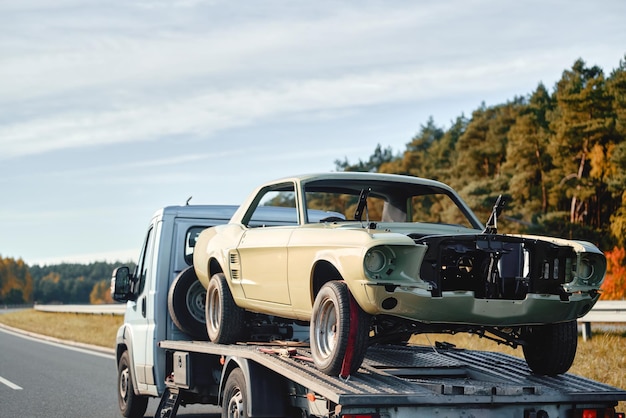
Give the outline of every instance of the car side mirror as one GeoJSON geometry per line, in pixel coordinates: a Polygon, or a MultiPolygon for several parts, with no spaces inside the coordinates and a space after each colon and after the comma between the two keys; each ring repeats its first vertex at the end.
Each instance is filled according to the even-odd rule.
{"type": "Polygon", "coordinates": [[[135,300],[136,296],[132,291],[134,282],[134,278],[127,266],[123,266],[115,269],[112,274],[111,283],[111,296],[116,301],[123,302],[135,300]]]}

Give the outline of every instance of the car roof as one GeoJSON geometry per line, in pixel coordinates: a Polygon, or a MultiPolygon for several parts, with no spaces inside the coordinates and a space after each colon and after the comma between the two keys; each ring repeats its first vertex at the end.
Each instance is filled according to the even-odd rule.
{"type": "Polygon", "coordinates": [[[313,173],[303,174],[277,179],[266,183],[266,185],[292,181],[304,183],[317,180],[363,180],[384,181],[399,182],[437,187],[453,191],[451,187],[441,182],[435,180],[406,175],[381,173],[363,172],[330,172],[326,173],[313,173]]]}

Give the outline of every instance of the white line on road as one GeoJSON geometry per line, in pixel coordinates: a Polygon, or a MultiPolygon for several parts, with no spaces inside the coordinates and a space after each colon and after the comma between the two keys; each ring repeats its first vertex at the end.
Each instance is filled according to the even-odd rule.
{"type": "Polygon", "coordinates": [[[0,332],[4,332],[18,337],[58,347],[83,353],[101,357],[109,359],[115,359],[115,356],[113,354],[109,354],[85,348],[70,345],[70,341],[66,344],[59,342],[51,341],[49,337],[43,336],[40,335],[36,337],[24,334],[19,332],[15,332],[5,328],[0,327],[0,332]]]}
{"type": "Polygon", "coordinates": [[[0,376],[0,383],[2,383],[9,387],[10,388],[16,390],[22,390],[23,388],[4,378],[0,376]]]}

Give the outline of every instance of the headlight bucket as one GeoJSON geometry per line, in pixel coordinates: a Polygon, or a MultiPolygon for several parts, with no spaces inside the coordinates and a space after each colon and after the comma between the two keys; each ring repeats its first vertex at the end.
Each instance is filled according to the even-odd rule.
{"type": "Polygon", "coordinates": [[[390,276],[395,269],[396,256],[393,250],[387,246],[378,246],[369,249],[365,254],[363,262],[364,271],[369,278],[375,280],[383,279],[390,276]]]}
{"type": "Polygon", "coordinates": [[[577,257],[576,268],[574,272],[574,277],[569,286],[586,286],[599,287],[605,277],[606,269],[606,258],[601,254],[584,252],[586,253],[579,253],[577,257]]]}

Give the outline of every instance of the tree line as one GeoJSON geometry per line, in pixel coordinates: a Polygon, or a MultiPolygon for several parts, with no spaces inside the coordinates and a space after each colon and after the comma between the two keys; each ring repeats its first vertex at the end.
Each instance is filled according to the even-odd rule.
{"type": "MultiPolygon", "coordinates": [[[[33,303],[51,304],[55,303],[70,304],[89,304],[112,303],[113,301],[110,295],[110,280],[113,269],[123,263],[94,262],[89,264],[67,263],[41,266],[39,265],[27,266],[21,259],[5,258],[0,257],[0,305],[5,305],[33,303]]],[[[130,268],[134,268],[131,262],[130,268]]]]}
{"type": "MultiPolygon", "coordinates": [[[[403,174],[439,180],[455,188],[482,219],[486,220],[498,195],[503,195],[506,201],[504,216],[499,219],[499,232],[536,234],[591,241],[607,254],[608,270],[602,298],[626,299],[626,129],[626,56],[608,76],[598,66],[588,66],[581,58],[563,73],[551,90],[540,83],[532,93],[491,107],[483,104],[468,117],[460,115],[446,128],[437,125],[431,117],[407,144],[404,151],[396,153],[389,147],[377,146],[368,160],[352,163],[346,158],[334,161],[337,171],[369,171],[403,174]]],[[[111,263],[67,264],[28,267],[20,260],[0,258],[0,303],[38,302],[45,303],[94,303],[108,301],[110,274],[116,265],[111,263]]]]}
{"type": "Polygon", "coordinates": [[[539,234],[592,241],[608,254],[609,266],[604,297],[622,298],[626,297],[626,278],[624,272],[626,235],[626,57],[608,77],[598,66],[587,66],[582,59],[577,60],[562,76],[550,92],[541,82],[528,97],[517,97],[506,103],[488,107],[484,103],[468,117],[461,115],[446,129],[436,125],[431,117],[400,153],[396,155],[391,148],[378,145],[368,160],[351,163],[346,159],[334,162],[338,171],[369,171],[403,174],[439,180],[455,188],[476,212],[486,220],[497,196],[502,194],[506,201],[505,216],[500,223],[501,231],[539,234]]]}

